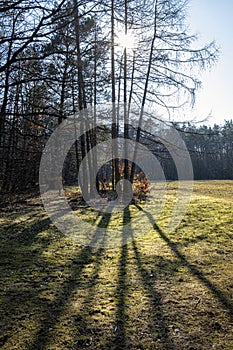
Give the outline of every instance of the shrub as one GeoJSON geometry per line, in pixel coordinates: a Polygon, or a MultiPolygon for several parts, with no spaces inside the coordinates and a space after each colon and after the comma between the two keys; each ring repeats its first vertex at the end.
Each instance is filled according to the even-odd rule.
{"type": "Polygon", "coordinates": [[[134,175],[133,190],[133,197],[135,201],[140,201],[145,200],[148,195],[149,191],[149,185],[150,185],[149,181],[143,172],[134,175]]]}

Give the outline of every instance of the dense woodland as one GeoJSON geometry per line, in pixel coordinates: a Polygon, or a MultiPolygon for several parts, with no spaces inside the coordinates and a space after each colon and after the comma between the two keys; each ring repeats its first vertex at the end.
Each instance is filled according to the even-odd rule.
{"type": "MultiPolygon", "coordinates": [[[[194,178],[197,180],[220,179],[233,179],[233,123],[231,119],[230,121],[225,121],[224,125],[205,126],[207,125],[198,126],[189,123],[181,126],[179,129],[190,153],[192,161],[194,173],[194,178]]],[[[175,178],[175,173],[174,169],[169,173],[169,166],[167,163],[167,172],[171,178],[175,178]]]]}
{"type": "MultiPolygon", "coordinates": [[[[80,163],[91,148],[100,140],[111,138],[122,137],[142,142],[159,157],[168,179],[176,179],[176,171],[174,165],[162,143],[155,134],[149,133],[144,118],[144,109],[148,104],[153,110],[162,109],[169,114],[169,110],[181,107],[186,103],[193,103],[196,89],[200,86],[199,72],[215,63],[219,54],[214,42],[198,47],[198,37],[190,33],[185,17],[186,1],[168,0],[68,1],[0,0],[0,191],[11,192],[38,189],[38,176],[41,156],[48,138],[59,124],[69,116],[88,109],[89,116],[88,123],[92,125],[92,131],[83,133],[68,154],[64,167],[65,184],[77,184],[77,175],[80,163]],[[132,47],[120,44],[122,31],[125,36],[132,36],[132,47]],[[112,104],[111,114],[104,112],[102,108],[107,103],[112,104]]],[[[168,118],[170,126],[179,130],[186,143],[191,155],[196,179],[233,179],[233,121],[226,121],[224,126],[215,125],[212,127],[200,126],[190,123],[183,124],[168,118]]],[[[116,152],[112,166],[113,170],[112,181],[114,188],[119,178],[119,160],[116,152]]],[[[125,170],[124,177],[130,179],[134,170],[133,164],[131,174],[125,170]]],[[[159,119],[154,114],[150,118],[159,119]]],[[[87,166],[91,167],[95,158],[87,166]]],[[[124,159],[126,169],[128,164],[124,159]]]]}

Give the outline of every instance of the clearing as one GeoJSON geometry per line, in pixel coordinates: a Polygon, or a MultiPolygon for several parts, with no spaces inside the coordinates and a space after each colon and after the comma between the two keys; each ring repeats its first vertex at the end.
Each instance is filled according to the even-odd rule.
{"type": "MultiPolygon", "coordinates": [[[[233,251],[232,247],[233,225],[233,181],[196,181],[190,207],[178,228],[172,233],[166,233],[164,226],[170,210],[170,203],[174,200],[176,192],[176,182],[169,183],[167,204],[161,218],[156,223],[149,212],[145,212],[145,218],[142,227],[142,235],[135,237],[132,224],[130,239],[124,239],[124,245],[109,249],[81,246],[70,237],[62,235],[51,222],[42,206],[39,197],[18,197],[3,205],[0,220],[0,301],[1,305],[0,336],[0,348],[10,350],[28,349],[32,350],[105,349],[207,350],[212,349],[233,350],[233,303],[233,251]]],[[[85,208],[77,209],[77,214],[101,227],[129,223],[144,207],[133,205],[122,213],[115,215],[102,215],[85,208]]],[[[72,193],[67,189],[68,196],[72,197],[72,193]]]]}

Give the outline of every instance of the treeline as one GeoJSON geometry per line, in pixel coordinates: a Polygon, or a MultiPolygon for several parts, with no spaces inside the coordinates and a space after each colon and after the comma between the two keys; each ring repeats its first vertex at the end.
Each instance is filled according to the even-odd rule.
{"type": "Polygon", "coordinates": [[[233,123],[231,119],[230,121],[225,121],[224,126],[215,125],[211,127],[204,126],[196,127],[192,125],[184,125],[181,132],[185,132],[184,137],[185,142],[190,153],[193,165],[195,179],[233,179],[233,123]]]}
{"type": "MultiPolygon", "coordinates": [[[[223,125],[205,126],[207,125],[198,126],[188,123],[180,126],[176,123],[178,131],[179,130],[189,152],[192,162],[194,174],[194,179],[198,180],[225,179],[233,179],[233,121],[229,120],[223,125]]],[[[175,166],[168,154],[166,159],[162,161],[168,179],[176,179],[177,177],[175,166]]]]}

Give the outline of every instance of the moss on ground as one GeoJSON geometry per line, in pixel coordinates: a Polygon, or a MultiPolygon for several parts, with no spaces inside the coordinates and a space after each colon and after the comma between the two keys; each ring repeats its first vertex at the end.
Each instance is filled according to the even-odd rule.
{"type": "MultiPolygon", "coordinates": [[[[5,206],[0,218],[0,348],[9,350],[28,349],[32,350],[105,349],[206,350],[210,349],[233,350],[233,307],[232,303],[233,289],[233,251],[232,247],[233,225],[233,181],[197,181],[194,186],[194,190],[189,210],[176,230],[168,234],[164,231],[165,223],[175,199],[176,183],[169,183],[167,202],[162,216],[156,223],[146,210],[142,228],[142,235],[125,242],[124,246],[113,249],[94,248],[77,245],[70,237],[64,237],[51,223],[41,205],[39,197],[27,198],[19,203],[11,203],[5,206]]],[[[106,218],[86,207],[76,208],[79,214],[94,225],[111,226],[120,226],[136,218],[140,211],[145,210],[143,205],[137,207],[133,205],[122,213],[106,218]]],[[[68,199],[75,199],[75,190],[68,189],[67,193],[68,199]]]]}

